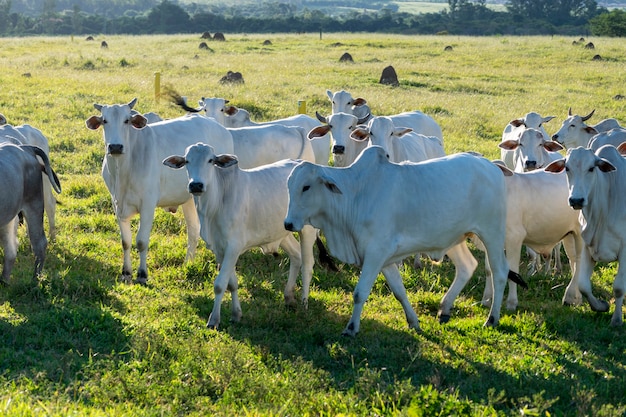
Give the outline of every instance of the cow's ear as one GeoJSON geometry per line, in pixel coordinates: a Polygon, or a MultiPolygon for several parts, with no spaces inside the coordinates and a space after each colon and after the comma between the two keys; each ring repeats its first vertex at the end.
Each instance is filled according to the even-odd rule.
{"type": "Polygon", "coordinates": [[[393,135],[394,136],[401,137],[404,135],[413,131],[413,129],[406,127],[396,127],[398,128],[394,128],[393,135]]]}
{"type": "Polygon", "coordinates": [[[350,138],[358,142],[366,141],[369,137],[369,131],[365,128],[358,127],[350,133],[350,138]]]}
{"type": "Polygon", "coordinates": [[[214,165],[219,166],[217,167],[225,168],[238,164],[238,161],[236,156],[234,155],[226,154],[222,154],[216,156],[213,161],[214,161],[214,165]]]}
{"type": "Polygon", "coordinates": [[[224,113],[228,116],[232,116],[236,114],[239,110],[237,107],[233,106],[227,106],[229,107],[225,107],[225,109],[224,113]]]}
{"type": "Polygon", "coordinates": [[[147,120],[144,116],[140,114],[136,114],[131,117],[130,121],[133,127],[140,129],[144,128],[147,124],[147,120]]]}
{"type": "Polygon", "coordinates": [[[595,164],[601,171],[606,173],[607,172],[615,171],[616,169],[614,165],[613,165],[607,160],[599,158],[600,159],[596,160],[596,164],[595,164]]]}
{"type": "Polygon", "coordinates": [[[518,127],[523,126],[525,125],[523,120],[519,119],[516,119],[512,120],[508,123],[510,124],[514,127],[518,127]]]}
{"type": "Polygon", "coordinates": [[[163,165],[170,167],[170,168],[179,169],[185,166],[187,162],[184,156],[173,155],[169,157],[168,157],[162,161],[163,165]]]}
{"type": "Polygon", "coordinates": [[[97,116],[91,116],[90,118],[85,121],[87,128],[91,129],[92,130],[96,130],[101,126],[102,122],[102,121],[101,117],[97,116]]]}
{"type": "Polygon", "coordinates": [[[544,170],[547,172],[554,173],[558,173],[562,172],[565,168],[565,159],[561,159],[554,161],[545,167],[544,170]]]}
{"type": "Polygon", "coordinates": [[[503,162],[499,160],[496,160],[491,162],[495,163],[493,164],[495,165],[503,172],[504,176],[513,176],[514,174],[514,172],[512,170],[505,166],[503,162]]]}
{"type": "Polygon", "coordinates": [[[364,98],[362,98],[358,97],[360,98],[355,98],[353,101],[353,107],[362,106],[368,103],[367,102],[364,98]]]}
{"type": "Polygon", "coordinates": [[[590,126],[586,126],[584,129],[584,131],[588,134],[593,136],[599,133],[595,128],[590,126]]]}
{"type": "Polygon", "coordinates": [[[336,184],[331,178],[326,176],[322,176],[321,180],[323,185],[329,190],[334,193],[341,194],[342,194],[341,190],[339,188],[336,184]]]}
{"type": "Polygon", "coordinates": [[[623,156],[626,156],[626,142],[622,142],[617,148],[618,152],[623,156]]]}
{"type": "Polygon", "coordinates": [[[544,148],[549,151],[554,152],[556,152],[564,149],[564,147],[562,145],[555,141],[550,141],[550,140],[544,142],[544,148]]]}
{"type": "Polygon", "coordinates": [[[517,149],[518,145],[519,147],[519,143],[518,141],[509,139],[501,142],[497,145],[502,149],[511,151],[517,149]]]}
{"type": "Polygon", "coordinates": [[[331,129],[332,128],[328,125],[323,125],[325,126],[319,126],[312,129],[308,134],[308,139],[313,139],[325,136],[331,129]]]}

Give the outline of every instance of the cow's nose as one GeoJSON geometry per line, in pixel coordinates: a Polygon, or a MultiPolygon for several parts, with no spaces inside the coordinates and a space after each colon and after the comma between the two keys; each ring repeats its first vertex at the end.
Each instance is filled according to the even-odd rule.
{"type": "Polygon", "coordinates": [[[112,155],[118,155],[123,153],[123,145],[121,144],[109,144],[108,147],[108,153],[112,155]]]}
{"type": "Polygon", "coordinates": [[[190,193],[195,194],[202,193],[204,190],[204,184],[201,182],[190,182],[188,186],[188,189],[190,193]]]}
{"type": "Polygon", "coordinates": [[[293,223],[285,221],[284,224],[284,228],[289,231],[295,231],[293,223]]]}
{"type": "Polygon", "coordinates": [[[558,134],[554,134],[551,138],[552,140],[558,142],[558,134]]]}
{"type": "Polygon", "coordinates": [[[338,145],[334,145],[336,146],[333,146],[333,151],[331,151],[335,154],[343,154],[345,150],[345,146],[338,145]]]}
{"type": "Polygon", "coordinates": [[[584,198],[569,198],[569,205],[574,209],[578,210],[582,209],[585,201],[584,198]]]}
{"type": "Polygon", "coordinates": [[[535,161],[526,161],[525,166],[527,170],[532,170],[536,169],[537,165],[537,162],[535,161]]]}

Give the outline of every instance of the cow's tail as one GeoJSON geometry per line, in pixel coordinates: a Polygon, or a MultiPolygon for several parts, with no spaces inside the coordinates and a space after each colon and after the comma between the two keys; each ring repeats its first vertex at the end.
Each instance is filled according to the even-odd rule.
{"type": "Polygon", "coordinates": [[[41,158],[42,169],[47,175],[53,188],[57,193],[61,193],[61,187],[60,182],[58,177],[50,165],[49,160],[45,152],[39,147],[31,145],[22,145],[21,148],[30,150],[34,156],[41,158]]]}
{"type": "Polygon", "coordinates": [[[195,108],[191,107],[187,104],[186,99],[182,96],[175,90],[168,86],[164,86],[163,92],[169,97],[172,102],[180,107],[184,110],[189,112],[196,113],[200,112],[203,108],[195,108]]]}
{"type": "Polygon", "coordinates": [[[508,279],[525,289],[529,289],[527,284],[518,273],[509,270],[508,277],[508,279]]]}

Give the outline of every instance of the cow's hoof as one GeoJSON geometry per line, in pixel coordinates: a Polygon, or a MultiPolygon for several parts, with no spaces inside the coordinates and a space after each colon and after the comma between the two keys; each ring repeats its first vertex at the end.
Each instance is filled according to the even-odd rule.
{"type": "Polygon", "coordinates": [[[440,315],[439,316],[439,323],[442,324],[448,323],[451,317],[449,314],[442,314],[440,315]]]}

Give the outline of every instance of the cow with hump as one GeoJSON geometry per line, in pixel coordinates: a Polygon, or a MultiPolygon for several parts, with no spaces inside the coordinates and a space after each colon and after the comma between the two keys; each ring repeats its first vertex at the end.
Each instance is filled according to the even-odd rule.
{"type": "Polygon", "coordinates": [[[50,166],[46,153],[36,146],[20,145],[16,139],[15,143],[6,142],[0,145],[0,173],[2,177],[3,196],[0,200],[0,238],[4,254],[4,264],[0,283],[7,285],[16,259],[18,246],[17,231],[20,213],[22,213],[27,223],[30,242],[35,256],[35,263],[34,278],[42,272],[47,244],[43,224],[44,205],[42,172],[44,172],[56,192],[61,193],[60,184],[58,178],[50,166]]]}
{"type": "Polygon", "coordinates": [[[251,169],[240,169],[236,156],[225,154],[216,154],[213,147],[199,143],[187,148],[184,155],[173,155],[162,161],[165,166],[177,169],[186,168],[188,179],[187,189],[194,197],[201,226],[200,233],[208,248],[213,251],[220,268],[214,283],[215,300],[207,326],[216,329],[221,321],[221,303],[225,290],[230,291],[232,299],[231,320],[237,322],[242,318],[241,306],[237,295],[238,281],[236,273],[236,263],[241,254],[254,247],[260,247],[264,253],[276,253],[280,246],[290,257],[289,277],[284,292],[285,303],[290,306],[296,305],[294,291],[299,269],[302,274],[302,303],[306,308],[314,260],[312,247],[316,238],[316,230],[309,226],[300,228],[300,242],[282,226],[288,202],[287,177],[299,161],[285,160],[251,169]]]}
{"type": "Polygon", "coordinates": [[[429,254],[433,259],[440,260],[446,253],[456,267],[455,279],[442,300],[438,314],[440,322],[448,322],[453,302],[473,274],[477,264],[466,243],[468,237],[475,234],[483,241],[493,274],[493,302],[485,325],[496,326],[499,321],[504,289],[508,277],[522,282],[518,275],[510,272],[504,252],[506,220],[506,193],[504,177],[500,169],[486,159],[470,154],[458,154],[417,163],[391,163],[382,147],[372,146],[363,151],[354,163],[346,168],[325,167],[305,162],[300,163],[288,178],[289,204],[285,222],[285,229],[297,231],[308,225],[321,229],[326,236],[330,252],[342,261],[361,267],[361,274],[353,294],[354,306],[352,317],[342,334],[353,336],[359,332],[361,312],[379,272],[383,273],[390,288],[403,307],[409,327],[419,330],[418,318],[410,303],[397,266],[402,259],[417,252],[429,254]]]}
{"type": "Polygon", "coordinates": [[[163,159],[171,155],[184,153],[187,146],[200,142],[210,144],[220,152],[229,153],[233,151],[232,137],[226,129],[211,119],[197,115],[186,116],[149,124],[144,116],[133,111],[137,98],[126,104],[103,105],[94,103],[94,108],[102,113],[98,116],[94,115],[86,120],[86,126],[94,131],[102,126],[105,145],[105,154],[102,167],[102,176],[111,195],[114,209],[121,232],[123,255],[122,281],[130,282],[132,278],[131,249],[131,218],[139,213],[140,219],[136,239],[140,260],[136,278],[137,283],[146,284],[148,277],[147,254],[155,209],[161,207],[172,212],[182,205],[188,235],[187,260],[193,259],[199,238],[199,223],[193,200],[186,189],[187,179],[184,172],[172,170],[162,165],[163,159]]]}
{"type": "Polygon", "coordinates": [[[581,211],[582,236],[584,243],[580,259],[575,272],[580,291],[590,304],[593,311],[605,312],[610,309],[606,301],[597,299],[593,294],[590,280],[597,262],[609,262],[618,261],[619,267],[613,283],[613,289],[615,300],[615,308],[611,321],[612,326],[621,326],[623,322],[622,306],[626,287],[626,214],[624,210],[626,190],[626,160],[622,155],[626,153],[626,144],[622,144],[617,147],[606,145],[595,151],[582,147],[575,148],[568,152],[566,158],[552,163],[545,168],[546,171],[555,173],[566,172],[569,190],[569,204],[573,209],[581,211]]]}

